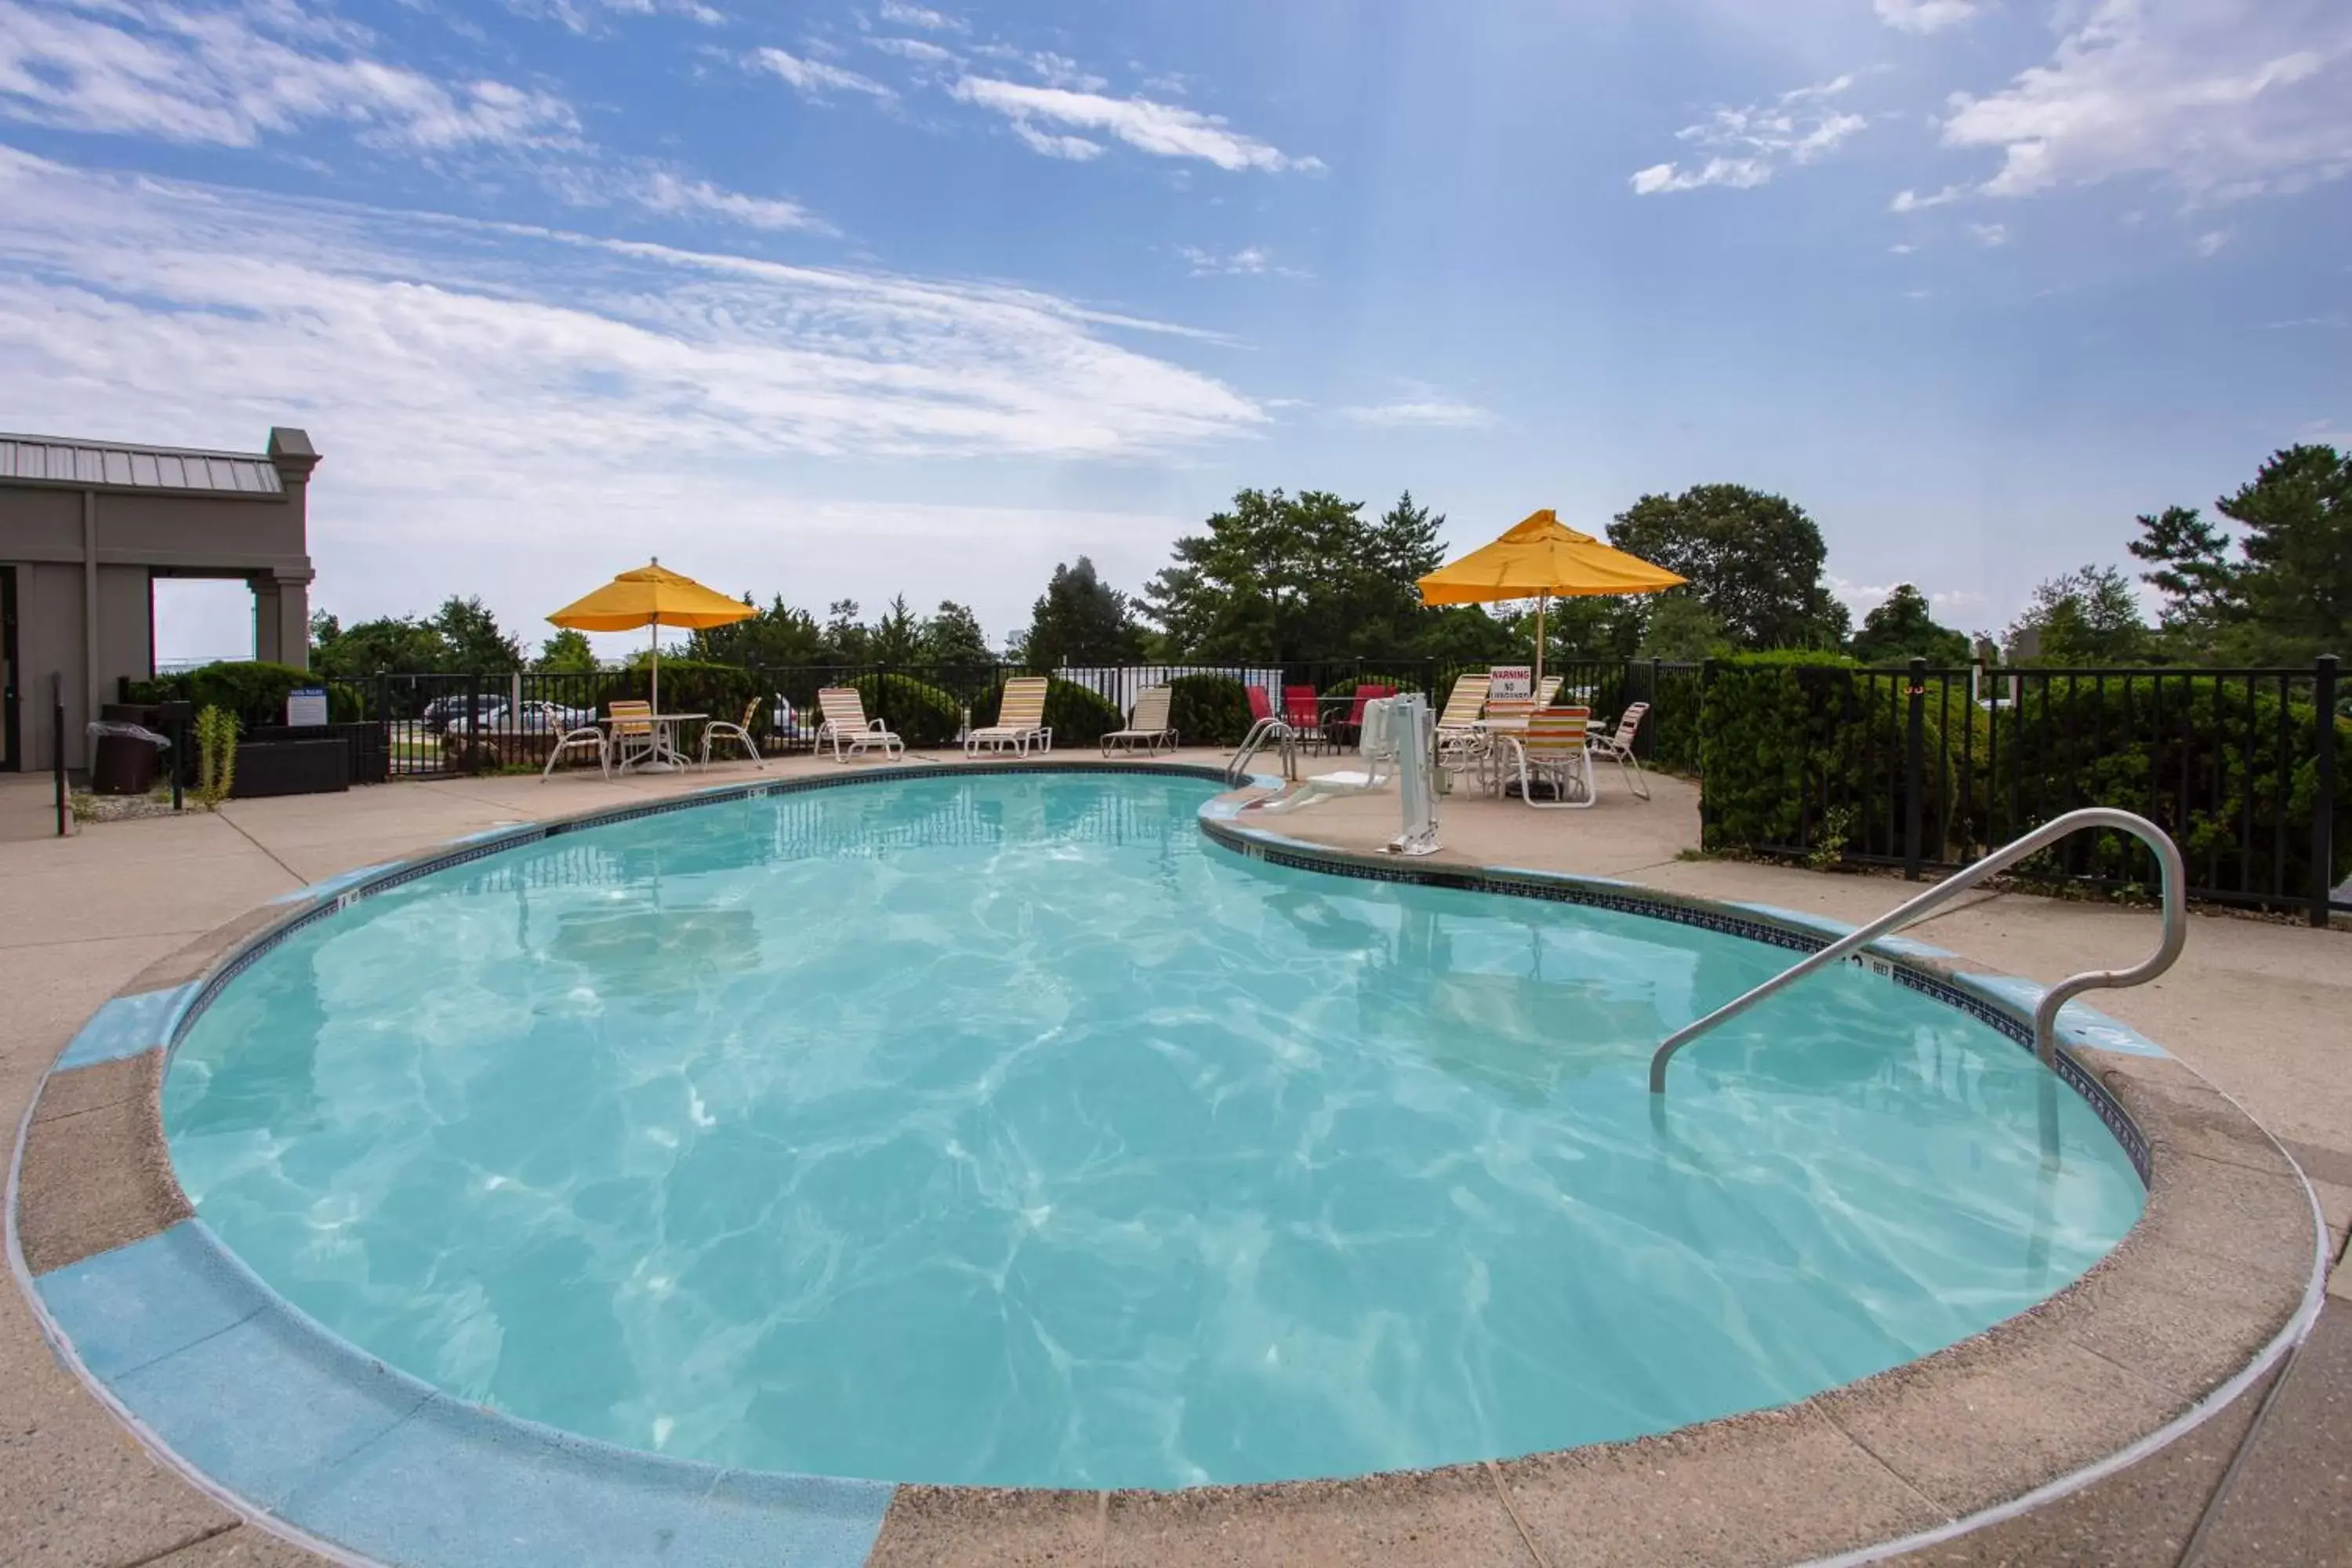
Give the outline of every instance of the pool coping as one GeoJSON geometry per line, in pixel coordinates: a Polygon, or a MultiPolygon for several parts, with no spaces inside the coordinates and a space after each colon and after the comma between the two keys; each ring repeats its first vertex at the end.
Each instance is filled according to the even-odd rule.
{"type": "MultiPolygon", "coordinates": [[[[1108,771],[1225,779],[1196,763],[1050,759],[884,767],[733,784],[501,827],[326,880],[228,922],[142,973],[95,1015],[45,1074],[20,1126],[9,1173],[5,1238],[11,1268],[56,1353],[164,1462],[258,1525],[341,1563],[570,1562],[584,1541],[604,1560],[733,1563],[743,1550],[816,1563],[1006,1560],[1134,1532],[1155,1561],[1206,1554],[1343,1560],[1410,1549],[1441,1561],[1559,1560],[1589,1549],[1597,1521],[1613,1520],[1656,1561],[1860,1562],[1930,1543],[2074,1490],[2191,1429],[2254,1383],[2316,1317],[2325,1258],[2316,1203],[2287,1153],[2220,1091],[2120,1024],[2074,1005],[2062,1022],[2061,1077],[2100,1112],[2149,1185],[2146,1212],[2122,1243],[2083,1278],[2032,1309],[1931,1355],[1800,1402],[1633,1440],[1517,1458],[1344,1480],[1113,1492],[899,1485],[730,1470],[583,1439],[458,1401],[361,1352],[268,1290],[194,1216],[172,1173],[158,1099],[169,1055],[193,1018],[242,969],[299,929],[417,877],[567,832],[758,796],[957,772],[1108,771]],[[164,1399],[150,1385],[231,1348],[295,1369],[266,1412],[295,1423],[331,1416],[318,1454],[278,1457],[306,1486],[239,1460],[200,1465],[223,1441],[220,1367],[164,1399]],[[506,1531],[493,1552],[466,1526],[506,1531]],[[470,1494],[447,1473],[485,1474],[470,1494]],[[330,1458],[327,1437],[357,1445],[330,1458]]],[[[1225,850],[1317,871],[1609,907],[1811,952],[1850,928],[1792,911],[1693,899],[1606,878],[1360,854],[1259,827],[1247,809],[1263,787],[1220,794],[1201,807],[1201,829],[1225,850]]],[[[1868,966],[1977,1017],[2029,1047],[2035,984],[1897,938],[1869,949],[1868,966]]]]}

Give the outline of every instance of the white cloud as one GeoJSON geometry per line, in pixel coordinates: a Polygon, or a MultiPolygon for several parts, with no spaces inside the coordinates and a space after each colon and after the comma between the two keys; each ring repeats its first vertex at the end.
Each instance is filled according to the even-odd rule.
{"type": "Polygon", "coordinates": [[[1895,255],[1903,256],[1913,254],[1916,247],[1911,244],[1897,243],[1888,247],[1890,253],[1895,255]]]}
{"type": "Polygon", "coordinates": [[[2231,232],[2226,229],[2215,229],[2200,234],[2194,242],[2195,252],[2201,258],[2210,258],[2217,255],[2231,239],[2231,232]]]}
{"type": "Polygon", "coordinates": [[[711,216],[767,231],[796,230],[832,233],[831,227],[796,203],[779,198],[761,197],[719,188],[704,180],[690,180],[667,171],[655,170],[633,184],[628,194],[638,205],[656,213],[711,216]]]}
{"type": "Polygon", "coordinates": [[[1929,34],[1963,23],[1982,9],[1979,0],[1874,0],[1875,13],[1886,26],[1915,34],[1929,34]]]}
{"type": "Polygon", "coordinates": [[[1377,428],[1420,427],[1446,428],[1481,428],[1496,423],[1493,412],[1476,405],[1436,396],[1425,396],[1377,405],[1344,406],[1336,411],[1341,418],[1352,424],[1377,428]]]}
{"type": "Polygon", "coordinates": [[[146,0],[113,0],[87,13],[32,7],[0,0],[0,116],[79,131],[150,136],[174,142],[243,146],[323,123],[347,123],[367,143],[435,154],[477,147],[566,144],[580,129],[572,109],[553,94],[492,79],[443,81],[367,56],[365,32],[281,7],[196,11],[146,0]]]}
{"type": "Polygon", "coordinates": [[[1026,145],[1042,155],[1075,162],[1087,162],[1100,156],[1107,150],[1103,144],[1080,136],[1041,131],[1026,120],[1014,120],[1011,126],[1013,134],[1026,145]]]}
{"type": "Polygon", "coordinates": [[[2005,244],[2010,237],[2006,226],[1999,223],[1972,223],[1967,226],[1969,234],[1976,243],[1986,247],[1994,247],[2005,244]]]}
{"type": "Polygon", "coordinates": [[[1830,102],[1851,87],[1855,79],[1850,72],[1822,83],[1793,89],[1771,100],[1741,108],[1717,108],[1707,120],[1678,130],[1675,137],[1707,154],[1704,162],[1687,170],[1675,161],[1642,168],[1628,178],[1631,188],[1639,195],[1681,192],[1713,186],[1743,189],[1767,184],[1783,165],[1811,163],[1868,125],[1862,115],[1837,111],[1830,102]]]}
{"type": "Polygon", "coordinates": [[[1908,188],[1900,192],[1890,201],[1889,211],[1901,214],[1944,205],[1959,199],[1964,193],[1958,185],[1948,185],[1937,192],[1923,196],[1908,188]]]}
{"type": "Polygon", "coordinates": [[[2024,70],[2006,89],[1982,98],[1956,94],[1941,133],[1946,146],[2000,151],[2002,165],[1978,188],[1988,196],[2021,196],[2137,174],[2168,176],[2195,199],[2223,200],[2296,188],[2352,171],[2352,118],[2343,107],[2352,90],[2352,10],[2338,0],[2204,0],[2203,4],[2158,5],[2137,0],[2099,0],[2042,65],[2024,70]]]}
{"type": "Polygon", "coordinates": [[[947,13],[898,0],[882,0],[877,12],[883,21],[934,31],[967,31],[969,26],[961,19],[947,13]]]}
{"type": "Polygon", "coordinates": [[[1108,85],[1108,79],[1086,70],[1074,58],[1045,50],[1028,57],[1027,64],[1034,73],[1048,86],[1064,88],[1081,92],[1098,92],[1108,85]]]}
{"type": "MultiPolygon", "coordinates": [[[[905,507],[827,499],[833,486],[955,458],[1143,460],[1256,433],[1269,417],[1258,404],[1212,377],[1129,346],[1133,323],[1036,291],[825,268],[75,169],[0,148],[0,428],[134,434],[183,444],[251,447],[271,422],[305,425],[328,457],[312,493],[312,538],[323,600],[346,614],[421,610],[454,586],[509,595],[500,611],[541,613],[561,595],[551,566],[593,580],[650,549],[724,583],[819,603],[835,591],[961,597],[1016,614],[1062,550],[1118,558],[1147,520],[1076,513],[1056,520],[989,506],[905,507]],[[1019,581],[982,581],[1018,559],[1019,581]],[[829,457],[894,459],[835,468],[829,457]]],[[[1148,573],[1170,534],[1150,532],[1124,572],[1148,573]]]]}
{"type": "Polygon", "coordinates": [[[896,91],[880,82],[851,70],[793,55],[779,47],[764,47],[753,50],[746,57],[745,65],[774,75],[805,96],[819,97],[835,90],[856,92],[884,100],[896,99],[896,91]]]}
{"type": "MultiPolygon", "coordinates": [[[[1061,88],[1032,86],[992,79],[961,77],[951,90],[959,100],[993,110],[1009,118],[1017,131],[1040,120],[1106,133],[1158,156],[1200,159],[1227,170],[1314,171],[1323,166],[1316,157],[1294,157],[1267,143],[1232,130],[1223,118],[1142,99],[1120,99],[1061,88]]],[[[1035,148],[1035,139],[1024,136],[1035,148]]]]}
{"type": "Polygon", "coordinates": [[[877,50],[920,64],[944,68],[961,65],[961,58],[952,51],[929,40],[895,36],[867,37],[866,43],[877,50]]]}
{"type": "Polygon", "coordinates": [[[1306,270],[1278,264],[1265,247],[1252,245],[1223,255],[1196,247],[1181,247],[1179,252],[1187,262],[1192,276],[1272,276],[1302,279],[1312,276],[1306,270]]]}

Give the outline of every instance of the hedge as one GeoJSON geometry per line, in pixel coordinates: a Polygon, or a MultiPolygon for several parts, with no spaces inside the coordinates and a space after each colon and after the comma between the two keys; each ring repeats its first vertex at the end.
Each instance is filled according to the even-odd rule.
{"type": "Polygon", "coordinates": [[[1246,689],[1239,679],[1211,674],[1195,674],[1178,677],[1168,682],[1171,689],[1170,723],[1187,745],[1234,747],[1244,739],[1252,723],[1246,689]]]}
{"type": "MultiPolygon", "coordinates": [[[[1055,743],[1059,746],[1094,745],[1103,735],[1123,727],[1125,716],[1111,700],[1078,683],[1055,679],[1049,680],[1043,721],[1052,731],[1055,743]]],[[[984,693],[973,705],[971,722],[977,728],[994,724],[1000,709],[1003,689],[1000,686],[984,693]]]]}
{"type": "Polygon", "coordinates": [[[863,710],[869,721],[878,718],[909,747],[930,749],[955,743],[962,716],[962,706],[950,692],[909,676],[883,674],[865,676],[851,683],[860,694],[863,710]]]}
{"type": "MultiPolygon", "coordinates": [[[[2033,679],[2021,700],[1989,710],[1959,687],[1930,689],[1923,710],[1921,858],[1927,864],[1961,865],[2071,809],[2104,805],[2149,816],[2181,846],[2192,888],[2294,902],[2309,894],[2311,820],[2317,808],[2314,708],[2266,689],[2187,671],[2090,679],[2033,679]]],[[[1698,721],[1704,775],[1703,841],[1707,849],[1807,854],[1822,859],[1900,858],[1907,804],[1907,710],[1901,679],[1811,654],[1757,655],[1717,661],[1698,721]]],[[[2084,879],[2126,887],[2152,884],[2151,858],[2122,835],[2081,835],[2021,865],[2020,876],[2051,882],[2084,879]]],[[[2352,873],[2352,789],[2338,789],[2331,884],[2352,873]]],[[[2339,723],[2338,755],[2352,755],[2352,731],[2339,723]]]]}
{"type": "Polygon", "coordinates": [[[359,689],[346,683],[328,679],[315,672],[279,664],[253,661],[223,661],[129,684],[128,700],[142,704],[182,700],[192,702],[198,710],[214,706],[236,715],[243,727],[282,726],[287,721],[287,697],[297,689],[317,686],[328,690],[330,722],[358,721],[363,715],[359,689]]]}

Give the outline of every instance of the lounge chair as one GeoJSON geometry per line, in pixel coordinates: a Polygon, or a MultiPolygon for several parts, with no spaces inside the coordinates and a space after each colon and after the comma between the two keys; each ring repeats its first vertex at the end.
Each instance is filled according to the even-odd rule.
{"type": "Polygon", "coordinates": [[[887,760],[895,760],[904,752],[904,743],[879,718],[868,721],[863,711],[861,696],[856,688],[825,688],[818,693],[820,710],[825,717],[821,735],[830,742],[835,762],[846,762],[866,749],[882,749],[887,760]]]}
{"type": "Polygon", "coordinates": [[[1139,694],[1125,728],[1103,735],[1100,742],[1103,754],[1108,756],[1116,742],[1123,751],[1130,751],[1140,742],[1154,755],[1163,747],[1172,751],[1177,745],[1178,736],[1169,721],[1171,693],[1170,687],[1161,685],[1146,689],[1139,694]]]}
{"type": "Polygon", "coordinates": [[[1592,751],[1587,742],[1589,710],[1572,708],[1539,710],[1529,715],[1524,731],[1502,737],[1515,765],[1523,801],[1540,809],[1591,807],[1597,798],[1592,751]],[[1549,802],[1536,800],[1532,784],[1539,779],[1552,784],[1556,798],[1549,802]]]}
{"type": "Polygon", "coordinates": [[[1643,801],[1651,798],[1640,761],[1633,749],[1636,734],[1650,705],[1644,701],[1628,705],[1622,714],[1616,731],[1612,735],[1589,737],[1588,746],[1595,756],[1617,762],[1630,792],[1643,801]]]}
{"type": "Polygon", "coordinates": [[[763,758],[750,727],[758,715],[760,700],[756,696],[748,701],[738,721],[714,720],[706,723],[700,741],[700,763],[709,765],[714,742],[728,742],[740,744],[756,766],[763,766],[763,758]]]}
{"type": "Polygon", "coordinates": [[[1360,770],[1343,770],[1306,778],[1286,793],[1256,803],[1255,808],[1273,814],[1292,811],[1332,796],[1364,794],[1381,790],[1395,782],[1399,769],[1399,737],[1393,721],[1395,699],[1379,699],[1367,703],[1359,747],[1366,765],[1360,770]]]}
{"type": "Polygon", "coordinates": [[[1436,766],[1445,773],[1454,774],[1478,770],[1486,748],[1486,737],[1475,726],[1485,706],[1491,683],[1491,674],[1482,671],[1465,673],[1458,677],[1435,723],[1436,766]]]}
{"type": "Polygon", "coordinates": [[[1033,741],[1039,744],[1041,751],[1051,752],[1052,731],[1042,721],[1048,688],[1048,677],[1025,676],[1008,679],[1001,694],[998,721],[993,724],[967,731],[963,746],[967,757],[975,757],[983,746],[992,751],[1013,745],[1025,757],[1033,741]]]}

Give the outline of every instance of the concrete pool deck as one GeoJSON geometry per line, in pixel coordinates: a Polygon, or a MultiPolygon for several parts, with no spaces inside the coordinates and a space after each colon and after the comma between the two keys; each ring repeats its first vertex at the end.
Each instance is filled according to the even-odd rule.
{"type": "MultiPolygon", "coordinates": [[[[221,815],[106,825],[73,839],[0,842],[0,979],[15,1003],[0,1027],[0,1091],[21,1117],[41,1073],[97,1006],[141,970],[247,910],[323,879],[503,824],[660,796],[755,776],[742,765],[677,779],[492,779],[384,786],[343,795],[231,804],[221,815]]],[[[2352,1140],[2346,1074],[2328,1071],[2352,992],[2352,952],[2342,935],[2234,920],[2200,919],[2183,965],[2154,987],[2096,1000],[2162,1041],[2287,1140],[2316,1178],[2337,1247],[2352,1192],[2344,1144],[2352,1140]]],[[[0,1452],[0,1536],[13,1562],[193,1563],[306,1561],[153,1463],[50,1355],[14,1292],[0,1308],[0,1373],[12,1394],[0,1452]]],[[[1446,859],[1612,876],[1673,892],[1858,920],[1903,897],[1902,883],[1676,858],[1696,837],[1694,792],[1666,780],[1650,806],[1628,802],[1609,780],[1598,810],[1549,815],[1485,800],[1448,803],[1446,859]]],[[[1216,1493],[1170,1499],[1032,1494],[989,1503],[971,1494],[907,1489],[880,1544],[888,1560],[935,1561],[975,1510],[990,1516],[996,1561],[1056,1552],[1072,1562],[1192,1554],[1230,1531],[1216,1493]]],[[[1301,1512],[1285,1553],[1303,1562],[1436,1555],[1445,1537],[1464,1561],[1507,1560],[1468,1550],[1483,1531],[1508,1527],[1486,1545],[1528,1561],[1583,1562],[1600,1542],[1521,1496],[1522,1509],[1448,1471],[1412,1488],[1373,1482],[1331,1490],[1301,1512]],[[1459,1539],[1443,1521],[1465,1509],[1483,1522],[1459,1539]]],[[[1916,934],[1999,967],[2040,977],[2133,956],[2154,939],[2149,915],[2011,897],[1960,908],[1916,934]]],[[[1890,1488],[1895,1500],[1742,1493],[1724,1479],[1705,1501],[1724,1519],[1726,1559],[1782,1561],[1811,1550],[1794,1526],[1848,1509],[1884,1508],[1891,1536],[1952,1512],[1965,1492],[1890,1488]]],[[[1281,822],[1285,833],[1358,847],[1392,832],[1393,799],[1332,803],[1281,822]]],[[[2186,1532],[2178,1508],[2118,1510],[2115,1527],[2186,1532]]],[[[2147,1463],[2180,1465],[2189,1447],[2212,1447],[2235,1410],[2147,1463]]],[[[1792,1433],[1784,1480],[1797,1482],[1807,1446],[1827,1440],[1817,1427],[1792,1433]]],[[[2170,1484],[2171,1501],[2203,1500],[2210,1480],[2170,1484]]],[[[1628,1492],[1625,1544],[1639,1542],[1641,1499],[1628,1492]]],[[[0,787],[16,807],[39,781],[12,782],[0,787]]],[[[765,775],[843,770],[798,761],[765,775]]],[[[1978,1561],[1953,1542],[1933,1561],[1978,1561]]],[[[2158,1561],[2151,1553],[2092,1552],[2116,1561],[2158,1561]]]]}

